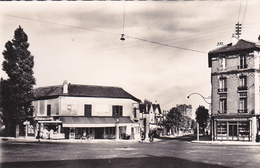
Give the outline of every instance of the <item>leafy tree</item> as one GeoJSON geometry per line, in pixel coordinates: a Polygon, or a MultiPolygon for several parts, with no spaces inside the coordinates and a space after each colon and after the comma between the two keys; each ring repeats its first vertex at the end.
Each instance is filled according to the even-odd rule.
{"type": "Polygon", "coordinates": [[[203,106],[199,106],[196,111],[196,121],[200,124],[198,125],[202,128],[203,134],[207,125],[207,121],[209,117],[208,109],[207,109],[203,106]]]}
{"type": "Polygon", "coordinates": [[[181,113],[178,109],[174,107],[174,108],[171,109],[168,113],[166,117],[166,120],[165,125],[168,131],[171,130],[173,130],[175,128],[176,131],[181,127],[181,123],[183,119],[183,117],[181,113]]]}
{"type": "Polygon", "coordinates": [[[34,58],[28,50],[29,44],[27,35],[23,30],[20,25],[14,32],[14,38],[12,41],[8,41],[5,45],[5,49],[2,54],[3,54],[5,60],[3,62],[3,70],[7,73],[8,77],[6,80],[1,80],[2,98],[3,121],[5,125],[6,131],[5,129],[6,136],[17,136],[19,128],[27,118],[29,116],[31,103],[33,96],[32,89],[33,91],[33,85],[35,85],[35,79],[33,76],[34,58]]]}

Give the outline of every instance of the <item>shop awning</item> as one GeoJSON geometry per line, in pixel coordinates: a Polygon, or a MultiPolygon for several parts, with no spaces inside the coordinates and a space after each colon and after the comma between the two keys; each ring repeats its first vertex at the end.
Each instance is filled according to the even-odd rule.
{"type": "Polygon", "coordinates": [[[71,117],[61,117],[63,127],[82,127],[80,128],[89,127],[114,127],[118,124],[118,126],[139,126],[139,124],[132,121],[131,121],[129,117],[90,117],[80,117],[75,116],[71,117]],[[118,119],[118,123],[117,123],[117,119],[118,119]]]}

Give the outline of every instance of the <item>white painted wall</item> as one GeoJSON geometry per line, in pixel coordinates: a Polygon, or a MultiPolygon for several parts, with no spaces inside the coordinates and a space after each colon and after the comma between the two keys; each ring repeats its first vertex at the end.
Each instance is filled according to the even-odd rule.
{"type": "Polygon", "coordinates": [[[112,116],[112,106],[114,105],[118,105],[123,107],[123,116],[126,116],[133,117],[133,103],[137,103],[134,101],[129,99],[109,98],[97,98],[79,97],[62,97],[60,98],[61,104],[61,114],[59,115],[67,115],[68,111],[67,106],[70,105],[72,106],[72,110],[76,111],[75,112],[75,115],[80,116],[84,116],[84,106],[85,104],[92,105],[92,116],[112,116]]]}

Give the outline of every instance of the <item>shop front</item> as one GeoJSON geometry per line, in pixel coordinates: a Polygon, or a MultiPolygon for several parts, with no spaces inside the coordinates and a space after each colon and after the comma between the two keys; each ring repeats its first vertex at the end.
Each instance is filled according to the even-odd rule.
{"type": "Polygon", "coordinates": [[[44,117],[38,118],[40,117],[36,118],[35,119],[36,123],[35,132],[35,137],[38,139],[65,139],[65,134],[63,129],[62,128],[62,121],[58,120],[54,120],[54,118],[52,117],[44,117]]]}
{"type": "Polygon", "coordinates": [[[65,132],[65,137],[68,139],[86,139],[90,138],[97,139],[135,139],[138,137],[135,135],[139,134],[139,124],[132,122],[129,117],[121,117],[117,118],[113,117],[61,117],[62,123],[62,127],[64,128],[65,132]]]}
{"type": "Polygon", "coordinates": [[[250,116],[244,117],[235,117],[231,118],[230,116],[228,117],[219,117],[214,119],[214,140],[227,141],[253,141],[255,140],[256,130],[256,121],[255,117],[248,117],[250,116]]]}

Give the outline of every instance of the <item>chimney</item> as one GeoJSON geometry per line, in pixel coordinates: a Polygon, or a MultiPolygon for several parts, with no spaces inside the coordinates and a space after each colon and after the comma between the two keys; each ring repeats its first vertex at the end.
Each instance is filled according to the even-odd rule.
{"type": "Polygon", "coordinates": [[[67,80],[64,80],[63,87],[63,94],[68,94],[68,85],[67,80]]]}
{"type": "Polygon", "coordinates": [[[217,47],[220,47],[224,45],[223,42],[218,42],[217,45],[217,47]]]}
{"type": "Polygon", "coordinates": [[[236,45],[236,43],[237,43],[239,39],[233,34],[232,35],[232,46],[236,45]]]}

